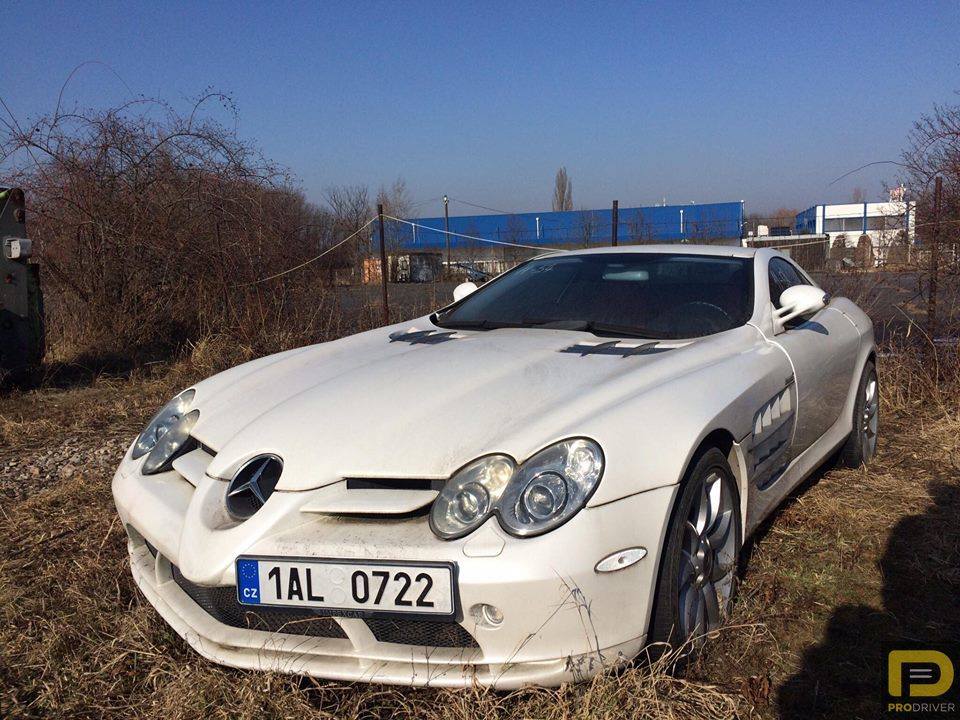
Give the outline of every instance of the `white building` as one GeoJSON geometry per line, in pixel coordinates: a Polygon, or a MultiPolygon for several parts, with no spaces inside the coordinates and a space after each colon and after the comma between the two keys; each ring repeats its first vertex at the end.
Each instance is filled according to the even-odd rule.
{"type": "Polygon", "coordinates": [[[798,214],[795,221],[795,233],[802,234],[829,235],[831,246],[857,247],[864,235],[868,237],[878,263],[884,263],[889,247],[899,240],[909,246],[913,244],[915,239],[915,202],[892,200],[885,202],[816,205],[798,214]]]}

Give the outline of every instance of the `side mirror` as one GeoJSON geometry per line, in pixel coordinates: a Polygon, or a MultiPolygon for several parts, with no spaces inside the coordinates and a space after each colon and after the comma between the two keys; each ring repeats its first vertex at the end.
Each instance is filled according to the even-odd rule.
{"type": "Polygon", "coordinates": [[[454,302],[457,302],[477,290],[479,288],[475,283],[467,281],[456,286],[453,292],[454,302]]]}
{"type": "Polygon", "coordinates": [[[820,288],[809,285],[796,285],[786,289],[780,296],[780,308],[774,310],[774,319],[782,326],[786,323],[798,317],[811,315],[824,308],[829,300],[829,295],[820,288]]]}

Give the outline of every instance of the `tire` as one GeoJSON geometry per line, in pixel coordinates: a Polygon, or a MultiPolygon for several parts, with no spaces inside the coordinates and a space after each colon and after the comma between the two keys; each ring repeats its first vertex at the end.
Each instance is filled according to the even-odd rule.
{"type": "Polygon", "coordinates": [[[879,426],[880,406],[878,378],[874,362],[869,360],[864,366],[858,386],[856,400],[854,405],[852,430],[840,452],[839,461],[848,468],[856,468],[869,463],[876,454],[879,426]]]}
{"type": "Polygon", "coordinates": [[[675,504],[661,557],[648,640],[648,653],[653,659],[663,654],[668,646],[679,647],[690,640],[695,648],[701,645],[705,635],[720,626],[727,614],[735,591],[739,556],[742,545],[742,529],[738,486],[724,453],[716,448],[710,448],[698,454],[685,477],[675,504]],[[704,502],[718,505],[719,515],[704,509],[704,502]],[[699,575],[690,575],[699,567],[699,575]],[[707,559],[710,547],[714,554],[707,559]],[[710,602],[711,588],[714,600],[710,602]]]}

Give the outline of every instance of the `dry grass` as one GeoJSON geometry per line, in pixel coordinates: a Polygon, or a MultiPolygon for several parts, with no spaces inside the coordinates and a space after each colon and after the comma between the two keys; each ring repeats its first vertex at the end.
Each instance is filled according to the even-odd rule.
{"type": "MultiPolygon", "coordinates": [[[[12,717],[192,717],[495,718],[621,718],[872,717],[878,712],[879,642],[886,637],[956,637],[956,597],[960,596],[960,537],[955,522],[960,494],[960,420],[955,399],[959,388],[956,357],[939,359],[941,379],[933,383],[915,355],[896,354],[881,359],[885,407],[882,453],[868,470],[831,469],[806,484],[761,530],[753,544],[732,621],[681,674],[668,672],[665,664],[636,666],[577,686],[513,692],[417,690],[333,683],[218,667],[200,658],[165,625],[135,589],[127,567],[124,535],[115,518],[108,484],[115,457],[91,463],[68,479],[38,478],[37,489],[21,500],[0,505],[0,615],[0,706],[12,717]]],[[[36,391],[0,398],[0,474],[8,458],[77,437],[91,453],[103,436],[131,435],[163,398],[229,360],[215,345],[198,346],[191,362],[118,381],[102,379],[85,388],[36,391]]]]}

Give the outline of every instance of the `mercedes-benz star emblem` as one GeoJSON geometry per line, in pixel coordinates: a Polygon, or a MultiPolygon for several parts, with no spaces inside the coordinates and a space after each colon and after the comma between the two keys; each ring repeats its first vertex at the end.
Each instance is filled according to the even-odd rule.
{"type": "Polygon", "coordinates": [[[262,507],[273,492],[281,475],[283,465],[281,459],[275,455],[260,455],[246,462],[238,471],[227,487],[225,502],[228,513],[236,519],[244,520],[250,517],[262,507]]]}

